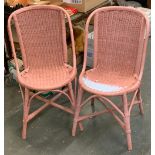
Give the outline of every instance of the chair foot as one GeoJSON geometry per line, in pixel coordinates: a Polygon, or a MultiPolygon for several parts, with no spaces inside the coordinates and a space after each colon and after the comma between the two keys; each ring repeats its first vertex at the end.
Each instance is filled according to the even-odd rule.
{"type": "Polygon", "coordinates": [[[72,131],[72,136],[75,136],[76,135],[77,123],[78,122],[74,121],[72,131]]]}
{"type": "Polygon", "coordinates": [[[75,136],[76,134],[77,126],[79,123],[80,130],[84,128],[83,127],[81,123],[79,122],[78,121],[79,114],[80,112],[80,108],[78,106],[78,110],[77,108],[75,114],[74,119],[72,131],[72,136],[75,136]]]}
{"type": "Polygon", "coordinates": [[[131,133],[127,133],[127,141],[128,147],[128,151],[131,151],[132,150],[132,146],[131,133]]]}
{"type": "Polygon", "coordinates": [[[80,131],[83,131],[84,129],[84,128],[81,122],[77,123],[79,124],[80,131]]]}
{"type": "Polygon", "coordinates": [[[126,134],[127,140],[128,150],[131,151],[132,149],[132,141],[131,134],[130,121],[130,116],[127,116],[125,119],[125,125],[126,129],[124,130],[126,130],[126,134]]]}
{"type": "Polygon", "coordinates": [[[24,122],[23,125],[22,134],[22,138],[24,141],[27,137],[27,122],[24,122]]]}
{"type": "Polygon", "coordinates": [[[78,107],[75,113],[73,125],[72,132],[72,136],[75,136],[76,135],[77,125],[79,124],[80,130],[83,131],[83,126],[80,121],[79,123],[78,121],[78,119],[80,111],[80,107],[78,107]]]}
{"type": "Polygon", "coordinates": [[[128,150],[131,151],[132,149],[132,143],[131,134],[130,119],[130,115],[128,107],[128,103],[127,96],[126,94],[124,95],[123,96],[124,111],[124,116],[125,130],[127,138],[127,140],[128,150]]]}
{"type": "Polygon", "coordinates": [[[26,139],[27,133],[27,127],[28,121],[27,120],[29,111],[30,105],[28,105],[29,101],[29,91],[26,87],[25,90],[24,102],[23,109],[23,124],[22,135],[22,139],[26,139]]]}
{"type": "Polygon", "coordinates": [[[82,88],[79,87],[78,92],[77,105],[76,104],[74,119],[72,131],[72,136],[75,136],[76,135],[77,125],[79,123],[79,125],[81,131],[83,131],[83,127],[81,123],[81,122],[78,122],[78,120],[80,112],[80,103],[81,105],[83,91],[82,88]]]}

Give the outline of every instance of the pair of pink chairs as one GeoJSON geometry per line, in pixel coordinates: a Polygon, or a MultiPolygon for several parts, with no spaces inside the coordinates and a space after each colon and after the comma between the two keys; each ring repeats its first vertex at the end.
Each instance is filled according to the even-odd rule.
{"type": "Polygon", "coordinates": [[[149,23],[144,14],[132,8],[122,7],[106,7],[95,10],[89,17],[86,24],[85,33],[85,38],[84,61],[83,68],[79,78],[79,85],[77,98],[75,97],[77,92],[73,90],[72,86],[72,82],[75,81],[75,89],[76,91],[76,56],[75,51],[73,31],[70,17],[64,9],[56,6],[29,6],[16,11],[10,15],[8,22],[8,30],[14,58],[16,65],[18,81],[22,92],[23,104],[23,123],[22,138],[26,140],[27,126],[28,122],[43,110],[50,105],[70,113],[74,117],[72,133],[74,137],[78,126],[83,131],[82,121],[108,112],[111,113],[123,129],[127,137],[128,150],[132,150],[132,146],[130,122],[130,115],[133,105],[138,104],[141,112],[143,115],[142,98],[141,100],[140,88],[146,54],[147,43],[149,34],[149,23]],[[88,39],[88,31],[90,20],[94,17],[94,63],[92,69],[86,70],[88,39]],[[19,70],[13,39],[11,28],[11,22],[13,18],[19,41],[25,70],[21,72],[19,70]],[[67,51],[66,38],[65,19],[64,14],[66,17],[69,24],[72,45],[73,57],[73,66],[67,65],[67,51]],[[80,112],[86,104],[90,103],[93,109],[95,100],[98,100],[105,108],[99,112],[94,110],[91,114],[81,115],[80,112]],[[30,113],[30,107],[31,101],[36,98],[44,102],[45,104],[34,112],[30,113]],[[66,107],[55,102],[61,95],[65,95],[69,100],[72,106],[66,107]],[[40,96],[40,94],[49,91],[56,92],[56,94],[53,98],[49,100],[40,96]],[[121,106],[113,102],[108,98],[112,96],[120,97],[122,100],[121,106]],[[84,91],[90,92],[91,96],[84,100],[83,95],[84,91]],[[131,101],[127,97],[128,94],[133,94],[131,101]],[[37,93],[31,91],[36,89],[37,93]]]}

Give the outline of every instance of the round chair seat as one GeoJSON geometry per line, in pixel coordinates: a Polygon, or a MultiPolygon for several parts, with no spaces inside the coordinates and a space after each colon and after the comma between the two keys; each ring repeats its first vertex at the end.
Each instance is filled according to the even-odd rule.
{"type": "Polygon", "coordinates": [[[95,91],[96,94],[102,94],[104,95],[116,93],[120,93],[125,92],[127,89],[132,88],[130,89],[137,87],[138,82],[137,78],[133,75],[134,76],[121,75],[114,73],[99,72],[98,70],[94,69],[86,71],[84,75],[80,77],[80,84],[81,84],[83,88],[92,93],[95,91]]]}
{"type": "Polygon", "coordinates": [[[60,66],[53,69],[51,68],[50,70],[49,68],[45,69],[30,69],[27,71],[23,71],[18,78],[19,83],[24,86],[30,89],[41,90],[50,90],[61,87],[65,85],[70,81],[73,79],[74,79],[75,75],[71,73],[71,68],[69,68],[65,66],[60,66]]]}

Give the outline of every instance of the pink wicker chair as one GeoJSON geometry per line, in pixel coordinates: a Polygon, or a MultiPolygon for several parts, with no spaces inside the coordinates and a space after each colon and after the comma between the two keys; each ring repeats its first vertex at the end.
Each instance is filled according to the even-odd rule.
{"type": "Polygon", "coordinates": [[[11,14],[8,20],[8,30],[14,58],[16,66],[17,74],[17,78],[22,92],[23,102],[23,125],[22,138],[26,140],[27,123],[39,113],[50,105],[56,107],[69,113],[73,115],[74,114],[75,104],[76,104],[71,82],[75,79],[76,75],[76,57],[75,52],[73,32],[70,17],[66,11],[62,8],[50,5],[51,6],[34,6],[26,7],[16,11],[11,14]],[[14,20],[15,26],[19,40],[19,45],[20,43],[22,57],[24,65],[24,71],[20,72],[18,64],[12,35],[11,26],[12,19],[14,20]],[[69,25],[72,43],[73,59],[73,67],[67,64],[67,52],[66,37],[65,20],[64,15],[66,15],[69,25]],[[41,107],[35,111],[29,114],[31,101],[36,98],[46,103],[41,107]],[[71,103],[71,107],[66,107],[56,103],[55,102],[61,95],[65,95],[71,103]],[[51,100],[41,97],[40,94],[49,91],[56,92],[57,94],[51,100]],[[33,94],[32,90],[36,90],[38,92],[33,94]]]}
{"type": "Polygon", "coordinates": [[[77,104],[72,131],[72,135],[75,136],[76,133],[77,123],[82,121],[102,114],[108,112],[110,112],[118,122],[125,132],[127,137],[128,150],[132,150],[132,145],[130,123],[130,115],[133,105],[138,104],[141,113],[143,114],[142,100],[140,93],[140,85],[144,67],[144,63],[146,54],[146,50],[149,33],[149,24],[148,20],[143,13],[138,11],[133,8],[121,7],[108,7],[95,10],[89,17],[87,21],[85,30],[86,38],[85,43],[84,58],[84,62],[82,71],[79,78],[79,87],[78,91],[77,104]],[[92,69],[86,70],[87,59],[88,33],[88,29],[90,21],[94,16],[94,52],[93,65],[92,69]],[[92,107],[92,114],[80,114],[80,112],[87,103],[91,103],[92,107]],[[99,111],[94,111],[94,100],[98,100],[106,109],[99,111]],[[111,96],[117,97],[121,97],[122,101],[121,105],[112,101],[111,96]],[[84,100],[82,99],[84,91],[94,94],[84,100]],[[133,95],[131,101],[127,98],[128,94],[133,95]],[[123,120],[119,117],[121,116],[123,120]]]}

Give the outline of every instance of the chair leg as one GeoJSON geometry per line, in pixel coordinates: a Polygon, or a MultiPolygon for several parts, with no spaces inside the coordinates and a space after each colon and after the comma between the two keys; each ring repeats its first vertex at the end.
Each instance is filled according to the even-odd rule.
{"type": "MultiPolygon", "coordinates": [[[[72,106],[73,106],[72,109],[73,107],[75,112],[76,105],[76,101],[75,94],[73,92],[72,84],[71,82],[68,86],[71,99],[73,101],[72,106]]],[[[77,123],[79,124],[80,131],[83,131],[84,130],[83,126],[81,122],[77,123]]]]}
{"type": "Polygon", "coordinates": [[[141,94],[140,87],[137,93],[137,97],[138,101],[140,101],[139,105],[139,109],[141,114],[144,115],[143,104],[141,96],[141,94]]]}
{"type": "Polygon", "coordinates": [[[68,85],[69,91],[69,95],[72,101],[72,105],[74,109],[76,105],[75,94],[73,92],[72,83],[69,83],[68,85]]]}
{"type": "Polygon", "coordinates": [[[123,99],[124,109],[124,116],[125,114],[124,118],[125,128],[127,138],[128,150],[131,151],[132,149],[132,142],[131,135],[130,120],[130,114],[128,108],[128,106],[127,95],[123,95],[123,99]]]}
{"type": "Polygon", "coordinates": [[[94,97],[91,101],[91,107],[93,114],[95,111],[94,99],[95,101],[94,97]]]}
{"type": "Polygon", "coordinates": [[[76,75],[74,82],[74,93],[76,99],[77,96],[77,77],[76,75]]]}
{"type": "Polygon", "coordinates": [[[73,125],[72,132],[72,136],[75,136],[76,134],[77,125],[78,123],[78,119],[80,111],[80,106],[82,99],[83,91],[81,87],[79,86],[78,92],[77,103],[75,110],[74,120],[73,125]]]}
{"type": "Polygon", "coordinates": [[[29,110],[29,104],[28,106],[29,100],[29,91],[26,87],[25,90],[23,105],[23,126],[22,135],[22,139],[26,139],[27,131],[28,116],[29,110]]]}

